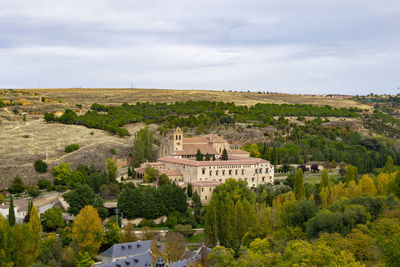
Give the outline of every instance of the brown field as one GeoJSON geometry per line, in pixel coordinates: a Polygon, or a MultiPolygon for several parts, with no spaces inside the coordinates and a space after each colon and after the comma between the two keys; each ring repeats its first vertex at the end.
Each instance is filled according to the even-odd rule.
{"type": "MultiPolygon", "coordinates": [[[[132,89],[25,89],[15,93],[0,91],[0,96],[6,104],[11,100],[15,103],[23,104],[0,108],[0,189],[9,187],[14,177],[18,174],[26,184],[34,184],[41,178],[52,179],[51,168],[63,161],[70,163],[74,167],[81,163],[88,164],[94,163],[99,167],[104,167],[107,158],[111,157],[121,161],[126,160],[131,149],[133,141],[133,137],[120,138],[103,131],[80,126],[57,124],[46,124],[43,119],[43,113],[48,112],[63,111],[67,108],[72,108],[79,113],[83,113],[95,102],[103,104],[119,105],[125,102],[129,103],[144,102],[168,102],[195,100],[209,100],[234,102],[239,105],[253,105],[257,103],[277,103],[325,105],[330,105],[336,107],[349,107],[370,108],[366,106],[361,106],[353,100],[316,96],[277,94],[261,94],[255,93],[189,90],[132,89]],[[49,173],[39,174],[33,169],[33,163],[37,158],[45,159],[47,146],[48,152],[49,173]],[[65,145],[76,143],[82,147],[77,151],[68,154],[64,152],[65,145]],[[116,149],[117,155],[111,155],[110,148],[116,149]],[[41,102],[41,97],[45,97],[45,102],[41,102]],[[15,109],[20,114],[13,114],[15,109]]],[[[240,135],[236,132],[220,131],[232,143],[238,144],[263,138],[263,132],[248,129],[240,135]]],[[[141,128],[142,124],[128,125],[125,127],[132,133],[141,128]]]]}

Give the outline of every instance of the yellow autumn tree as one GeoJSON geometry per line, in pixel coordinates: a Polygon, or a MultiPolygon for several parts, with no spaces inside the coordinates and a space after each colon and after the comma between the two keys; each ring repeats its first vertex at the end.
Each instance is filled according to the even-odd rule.
{"type": "Polygon", "coordinates": [[[383,195],[387,194],[389,185],[389,174],[387,173],[380,173],[377,178],[377,190],[379,195],[383,195]]]}
{"type": "Polygon", "coordinates": [[[362,194],[362,190],[361,186],[357,184],[355,180],[350,180],[347,185],[346,192],[346,196],[349,197],[354,197],[362,194]]]}
{"type": "Polygon", "coordinates": [[[321,199],[322,203],[322,207],[324,208],[328,208],[331,203],[330,202],[330,191],[329,187],[323,187],[320,192],[321,199]]]}
{"type": "Polygon", "coordinates": [[[103,226],[100,218],[96,209],[92,206],[88,205],[83,208],[79,213],[75,219],[74,224],[72,230],[72,238],[76,243],[80,252],[86,252],[92,257],[96,256],[101,245],[103,226]]]}
{"type": "Polygon", "coordinates": [[[38,210],[34,207],[32,207],[30,215],[29,225],[30,239],[31,243],[30,250],[30,257],[31,255],[33,261],[35,261],[39,256],[41,252],[40,246],[41,234],[42,228],[38,210]]]}
{"type": "Polygon", "coordinates": [[[337,200],[341,198],[346,196],[346,190],[343,183],[340,181],[339,183],[332,187],[331,186],[330,193],[330,203],[332,203],[337,200]]]}
{"type": "Polygon", "coordinates": [[[377,191],[373,180],[369,175],[365,174],[365,176],[364,174],[359,182],[359,185],[361,188],[363,194],[365,194],[376,195],[377,191]]]}

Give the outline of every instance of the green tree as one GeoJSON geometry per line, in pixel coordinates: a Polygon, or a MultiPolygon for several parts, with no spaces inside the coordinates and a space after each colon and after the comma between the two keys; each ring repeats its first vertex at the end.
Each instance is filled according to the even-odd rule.
{"type": "Polygon", "coordinates": [[[75,215],[79,213],[82,208],[88,205],[93,205],[93,203],[95,196],[93,190],[87,185],[83,185],[79,184],[74,190],[63,195],[69,206],[68,212],[69,212],[75,215]]]}
{"type": "Polygon", "coordinates": [[[321,178],[320,187],[321,189],[325,187],[329,187],[329,184],[328,173],[326,169],[323,169],[321,174],[321,178]]]}
{"type": "Polygon", "coordinates": [[[132,155],[133,153],[134,165],[135,167],[139,167],[139,165],[147,161],[153,161],[155,158],[155,149],[153,148],[154,140],[154,132],[150,131],[148,127],[145,127],[135,133],[135,137],[134,141],[132,155]]]}
{"type": "Polygon", "coordinates": [[[14,226],[15,222],[16,222],[14,206],[13,200],[13,196],[10,196],[9,213],[8,218],[8,222],[11,227],[14,226]]]}
{"type": "Polygon", "coordinates": [[[388,173],[392,173],[393,171],[393,160],[391,156],[388,156],[384,167],[384,172],[388,173]]]}
{"type": "Polygon", "coordinates": [[[25,188],[22,180],[18,175],[14,178],[10,191],[13,194],[17,194],[21,193],[25,191],[25,188]]]}
{"type": "Polygon", "coordinates": [[[91,267],[95,262],[90,256],[87,252],[78,252],[78,261],[76,266],[79,267],[91,267]]]}
{"type": "Polygon", "coordinates": [[[294,190],[295,198],[298,200],[304,199],[305,197],[304,178],[303,172],[301,168],[300,167],[297,171],[294,184],[294,190]]]}
{"type": "Polygon", "coordinates": [[[106,249],[119,242],[119,241],[121,237],[121,231],[120,227],[116,225],[114,221],[109,220],[104,227],[103,244],[102,244],[105,250],[106,249]]]}
{"type": "Polygon", "coordinates": [[[41,219],[45,229],[48,230],[52,231],[56,229],[64,227],[64,220],[62,216],[62,210],[59,208],[55,207],[47,210],[41,215],[41,219]]]}
{"type": "Polygon", "coordinates": [[[192,184],[190,183],[188,183],[187,189],[187,193],[188,197],[192,197],[193,192],[191,191],[193,191],[192,188],[192,184]]]}
{"type": "Polygon", "coordinates": [[[48,169],[48,166],[43,160],[39,159],[34,162],[34,166],[35,170],[39,173],[46,173],[48,169]]]}
{"type": "Polygon", "coordinates": [[[52,173],[54,177],[54,184],[59,185],[59,184],[64,185],[68,184],[73,177],[73,171],[68,163],[62,162],[61,164],[55,167],[54,168],[53,166],[52,173]]]}
{"type": "Polygon", "coordinates": [[[203,155],[200,150],[201,149],[198,149],[196,155],[196,161],[203,161],[203,155]]]}
{"type": "Polygon", "coordinates": [[[221,159],[225,161],[228,160],[228,154],[226,149],[224,148],[223,152],[222,153],[221,159]]]}
{"type": "Polygon", "coordinates": [[[93,201],[93,207],[96,208],[101,219],[106,219],[108,215],[108,211],[106,207],[105,209],[104,203],[102,198],[96,195],[93,201]]]}
{"type": "Polygon", "coordinates": [[[205,161],[210,161],[210,154],[208,153],[206,153],[205,157],[205,161]]]}
{"type": "Polygon", "coordinates": [[[234,254],[233,250],[231,249],[220,246],[217,246],[212,249],[211,253],[207,257],[214,266],[223,267],[230,267],[235,265],[234,254]]]}
{"type": "Polygon", "coordinates": [[[358,170],[357,167],[351,165],[347,165],[345,168],[346,172],[345,176],[346,182],[349,182],[353,180],[353,181],[358,182],[358,178],[359,178],[358,174],[358,170]]]}
{"type": "Polygon", "coordinates": [[[166,174],[162,174],[158,177],[158,181],[157,182],[159,186],[163,186],[161,185],[165,184],[169,183],[169,178],[166,174]]]}
{"type": "Polygon", "coordinates": [[[199,195],[198,195],[197,191],[194,191],[192,198],[192,201],[191,206],[194,212],[195,219],[197,223],[201,223],[202,211],[203,206],[199,195]]]}

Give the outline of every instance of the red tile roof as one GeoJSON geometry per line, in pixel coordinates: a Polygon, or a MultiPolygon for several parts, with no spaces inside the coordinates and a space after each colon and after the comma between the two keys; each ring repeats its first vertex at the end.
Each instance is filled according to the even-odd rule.
{"type": "Polygon", "coordinates": [[[164,158],[159,158],[158,161],[163,162],[173,163],[192,166],[215,166],[236,165],[255,165],[261,163],[268,163],[268,161],[262,159],[256,158],[242,158],[244,157],[233,159],[233,158],[229,160],[225,161],[220,160],[212,161],[198,161],[187,159],[181,159],[170,157],[162,157],[164,158]]]}
{"type": "Polygon", "coordinates": [[[221,183],[217,181],[194,181],[196,182],[192,182],[193,187],[194,186],[203,187],[215,187],[220,185],[221,183]]]}
{"type": "Polygon", "coordinates": [[[182,174],[179,170],[175,169],[161,169],[159,170],[160,174],[164,174],[168,176],[182,176],[182,174]]]}

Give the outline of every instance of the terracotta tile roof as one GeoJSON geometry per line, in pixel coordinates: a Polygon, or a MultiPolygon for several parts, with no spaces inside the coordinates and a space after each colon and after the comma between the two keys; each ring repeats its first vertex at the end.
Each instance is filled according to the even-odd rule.
{"type": "Polygon", "coordinates": [[[193,187],[194,186],[201,187],[215,187],[220,185],[221,183],[217,181],[194,181],[196,182],[192,182],[193,187]]]}
{"type": "Polygon", "coordinates": [[[214,148],[211,146],[207,144],[184,144],[183,146],[183,150],[174,152],[175,155],[195,155],[197,154],[197,150],[200,149],[201,153],[204,154],[208,153],[211,154],[217,154],[214,148]]]}
{"type": "Polygon", "coordinates": [[[201,137],[193,137],[191,138],[184,138],[183,141],[184,145],[187,144],[196,144],[201,143],[208,144],[208,142],[207,138],[201,137]]]}
{"type": "Polygon", "coordinates": [[[235,159],[233,158],[229,159],[231,160],[224,161],[220,160],[212,161],[198,161],[187,159],[181,159],[170,157],[162,157],[164,158],[159,158],[158,161],[163,162],[173,163],[192,166],[215,166],[236,165],[255,165],[261,163],[268,163],[268,161],[262,159],[256,158],[247,158],[239,157],[235,159]]]}
{"type": "Polygon", "coordinates": [[[175,169],[161,169],[159,170],[160,174],[164,174],[168,176],[182,176],[182,174],[179,170],[175,169]]]}
{"type": "Polygon", "coordinates": [[[249,152],[241,150],[235,149],[233,150],[229,150],[227,151],[229,155],[230,154],[249,154],[249,152]]]}

